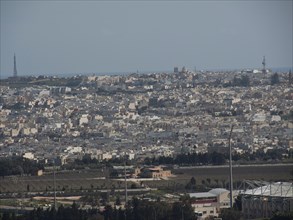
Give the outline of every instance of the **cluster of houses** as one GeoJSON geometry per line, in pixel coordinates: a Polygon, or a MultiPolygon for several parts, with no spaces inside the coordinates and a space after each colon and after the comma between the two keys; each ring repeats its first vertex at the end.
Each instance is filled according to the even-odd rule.
{"type": "Polygon", "coordinates": [[[130,159],[140,160],[147,157],[162,156],[173,156],[179,153],[202,152],[214,151],[218,149],[227,150],[229,133],[232,125],[234,126],[232,141],[233,150],[240,154],[247,152],[252,153],[259,150],[265,152],[272,149],[278,149],[286,155],[293,146],[292,99],[293,101],[292,85],[287,83],[288,73],[279,73],[280,83],[275,85],[270,85],[270,74],[239,72],[191,72],[185,71],[169,73],[134,74],[119,76],[84,76],[81,85],[69,87],[41,85],[27,85],[26,87],[14,88],[7,86],[0,86],[0,156],[22,155],[37,160],[51,160],[58,157],[62,163],[82,158],[87,155],[100,160],[104,160],[121,157],[126,154],[130,159]],[[249,77],[251,85],[247,87],[233,86],[224,86],[236,77],[240,77],[244,74],[249,77]]]}

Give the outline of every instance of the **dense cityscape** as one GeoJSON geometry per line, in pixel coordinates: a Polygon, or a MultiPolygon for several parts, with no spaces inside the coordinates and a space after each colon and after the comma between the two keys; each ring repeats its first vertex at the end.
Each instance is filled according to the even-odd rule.
{"type": "Polygon", "coordinates": [[[293,40],[293,0],[245,1],[222,1],[126,0],[22,1],[0,0],[0,220],[293,220],[293,40]]]}
{"type": "MultiPolygon", "coordinates": [[[[19,211],[30,210],[41,219],[41,210],[59,207],[58,213],[64,213],[60,208],[73,203],[73,209],[86,219],[126,219],[215,219],[219,217],[224,219],[277,218],[279,210],[285,216],[292,211],[292,187],[293,109],[292,75],[291,70],[284,72],[273,72],[267,69],[249,69],[230,71],[198,71],[175,67],[173,72],[152,73],[144,74],[137,73],[110,76],[104,75],[78,75],[70,77],[46,76],[18,77],[15,63],[14,76],[1,80],[0,117],[0,133],[1,177],[0,189],[1,203],[6,207],[10,198],[19,198],[26,205],[14,203],[11,207],[19,207],[19,211]],[[233,197],[234,210],[226,211],[230,207],[229,190],[229,147],[231,147],[235,174],[233,197]],[[247,197],[252,197],[261,188],[265,188],[258,196],[271,198],[271,204],[279,202],[283,204],[259,209],[260,204],[252,204],[247,197]],[[282,193],[276,201],[272,197],[272,190],[266,195],[267,188],[273,188],[274,194],[282,193]],[[146,207],[159,211],[137,217],[139,211],[149,213],[146,207]],[[56,193],[60,200],[56,205],[56,193]],[[167,203],[161,207],[159,201],[167,203]],[[251,174],[244,175],[244,169],[251,174]],[[89,210],[97,207],[95,212],[89,210]],[[271,167],[269,173],[265,169],[271,167]],[[242,208],[238,207],[241,200],[242,208]]],[[[19,219],[31,219],[25,215],[19,219]]]]}

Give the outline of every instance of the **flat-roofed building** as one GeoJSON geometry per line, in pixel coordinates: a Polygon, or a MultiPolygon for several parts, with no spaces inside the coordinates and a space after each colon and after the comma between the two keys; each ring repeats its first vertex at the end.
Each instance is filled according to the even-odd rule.
{"type": "Polygon", "coordinates": [[[154,178],[154,179],[170,177],[172,175],[170,170],[165,170],[160,166],[157,166],[153,167],[145,167],[141,169],[140,177],[147,178],[154,178]]]}
{"type": "Polygon", "coordinates": [[[218,217],[219,213],[222,208],[229,208],[229,191],[225,189],[221,188],[216,188],[206,192],[194,193],[190,193],[189,196],[191,197],[192,205],[199,220],[201,219],[205,219],[206,217],[211,216],[218,217]]]}

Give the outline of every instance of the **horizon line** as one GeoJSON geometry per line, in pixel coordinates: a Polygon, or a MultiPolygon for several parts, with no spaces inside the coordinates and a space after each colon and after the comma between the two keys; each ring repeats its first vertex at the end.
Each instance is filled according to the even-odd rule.
{"type": "MultiPolygon", "coordinates": [[[[172,73],[175,71],[171,70],[165,70],[153,71],[155,70],[149,71],[142,71],[136,70],[138,71],[125,71],[97,72],[69,72],[59,73],[61,72],[55,73],[44,73],[34,74],[36,73],[31,74],[27,74],[19,75],[19,73],[18,72],[18,77],[42,76],[61,76],[66,77],[78,75],[98,75],[102,76],[107,75],[112,76],[117,75],[121,75],[137,73],[139,74],[156,73],[172,73]]],[[[261,70],[261,68],[250,67],[246,67],[244,68],[196,68],[196,72],[209,71],[215,72],[216,71],[229,71],[250,70],[261,70]]],[[[285,71],[289,71],[293,69],[293,65],[292,67],[275,67],[267,68],[265,69],[270,69],[277,72],[283,72],[286,68],[287,70],[285,71]]],[[[10,77],[13,77],[13,73],[4,74],[0,73],[0,79],[6,79],[10,77]]],[[[195,69],[185,68],[188,70],[194,72],[195,69]]]]}

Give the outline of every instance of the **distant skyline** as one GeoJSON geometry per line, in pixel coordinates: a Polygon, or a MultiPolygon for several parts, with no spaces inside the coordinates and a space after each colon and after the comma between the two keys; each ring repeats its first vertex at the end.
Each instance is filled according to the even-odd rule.
{"type": "Polygon", "coordinates": [[[185,66],[189,69],[226,69],[261,68],[262,58],[266,55],[267,67],[293,67],[293,62],[293,18],[292,14],[293,6],[293,0],[265,1],[6,1],[0,0],[0,8],[0,69],[1,77],[13,76],[14,62],[13,58],[16,53],[17,71],[18,76],[31,75],[80,73],[107,73],[159,71],[172,71],[175,66],[181,67],[185,66]]]}

